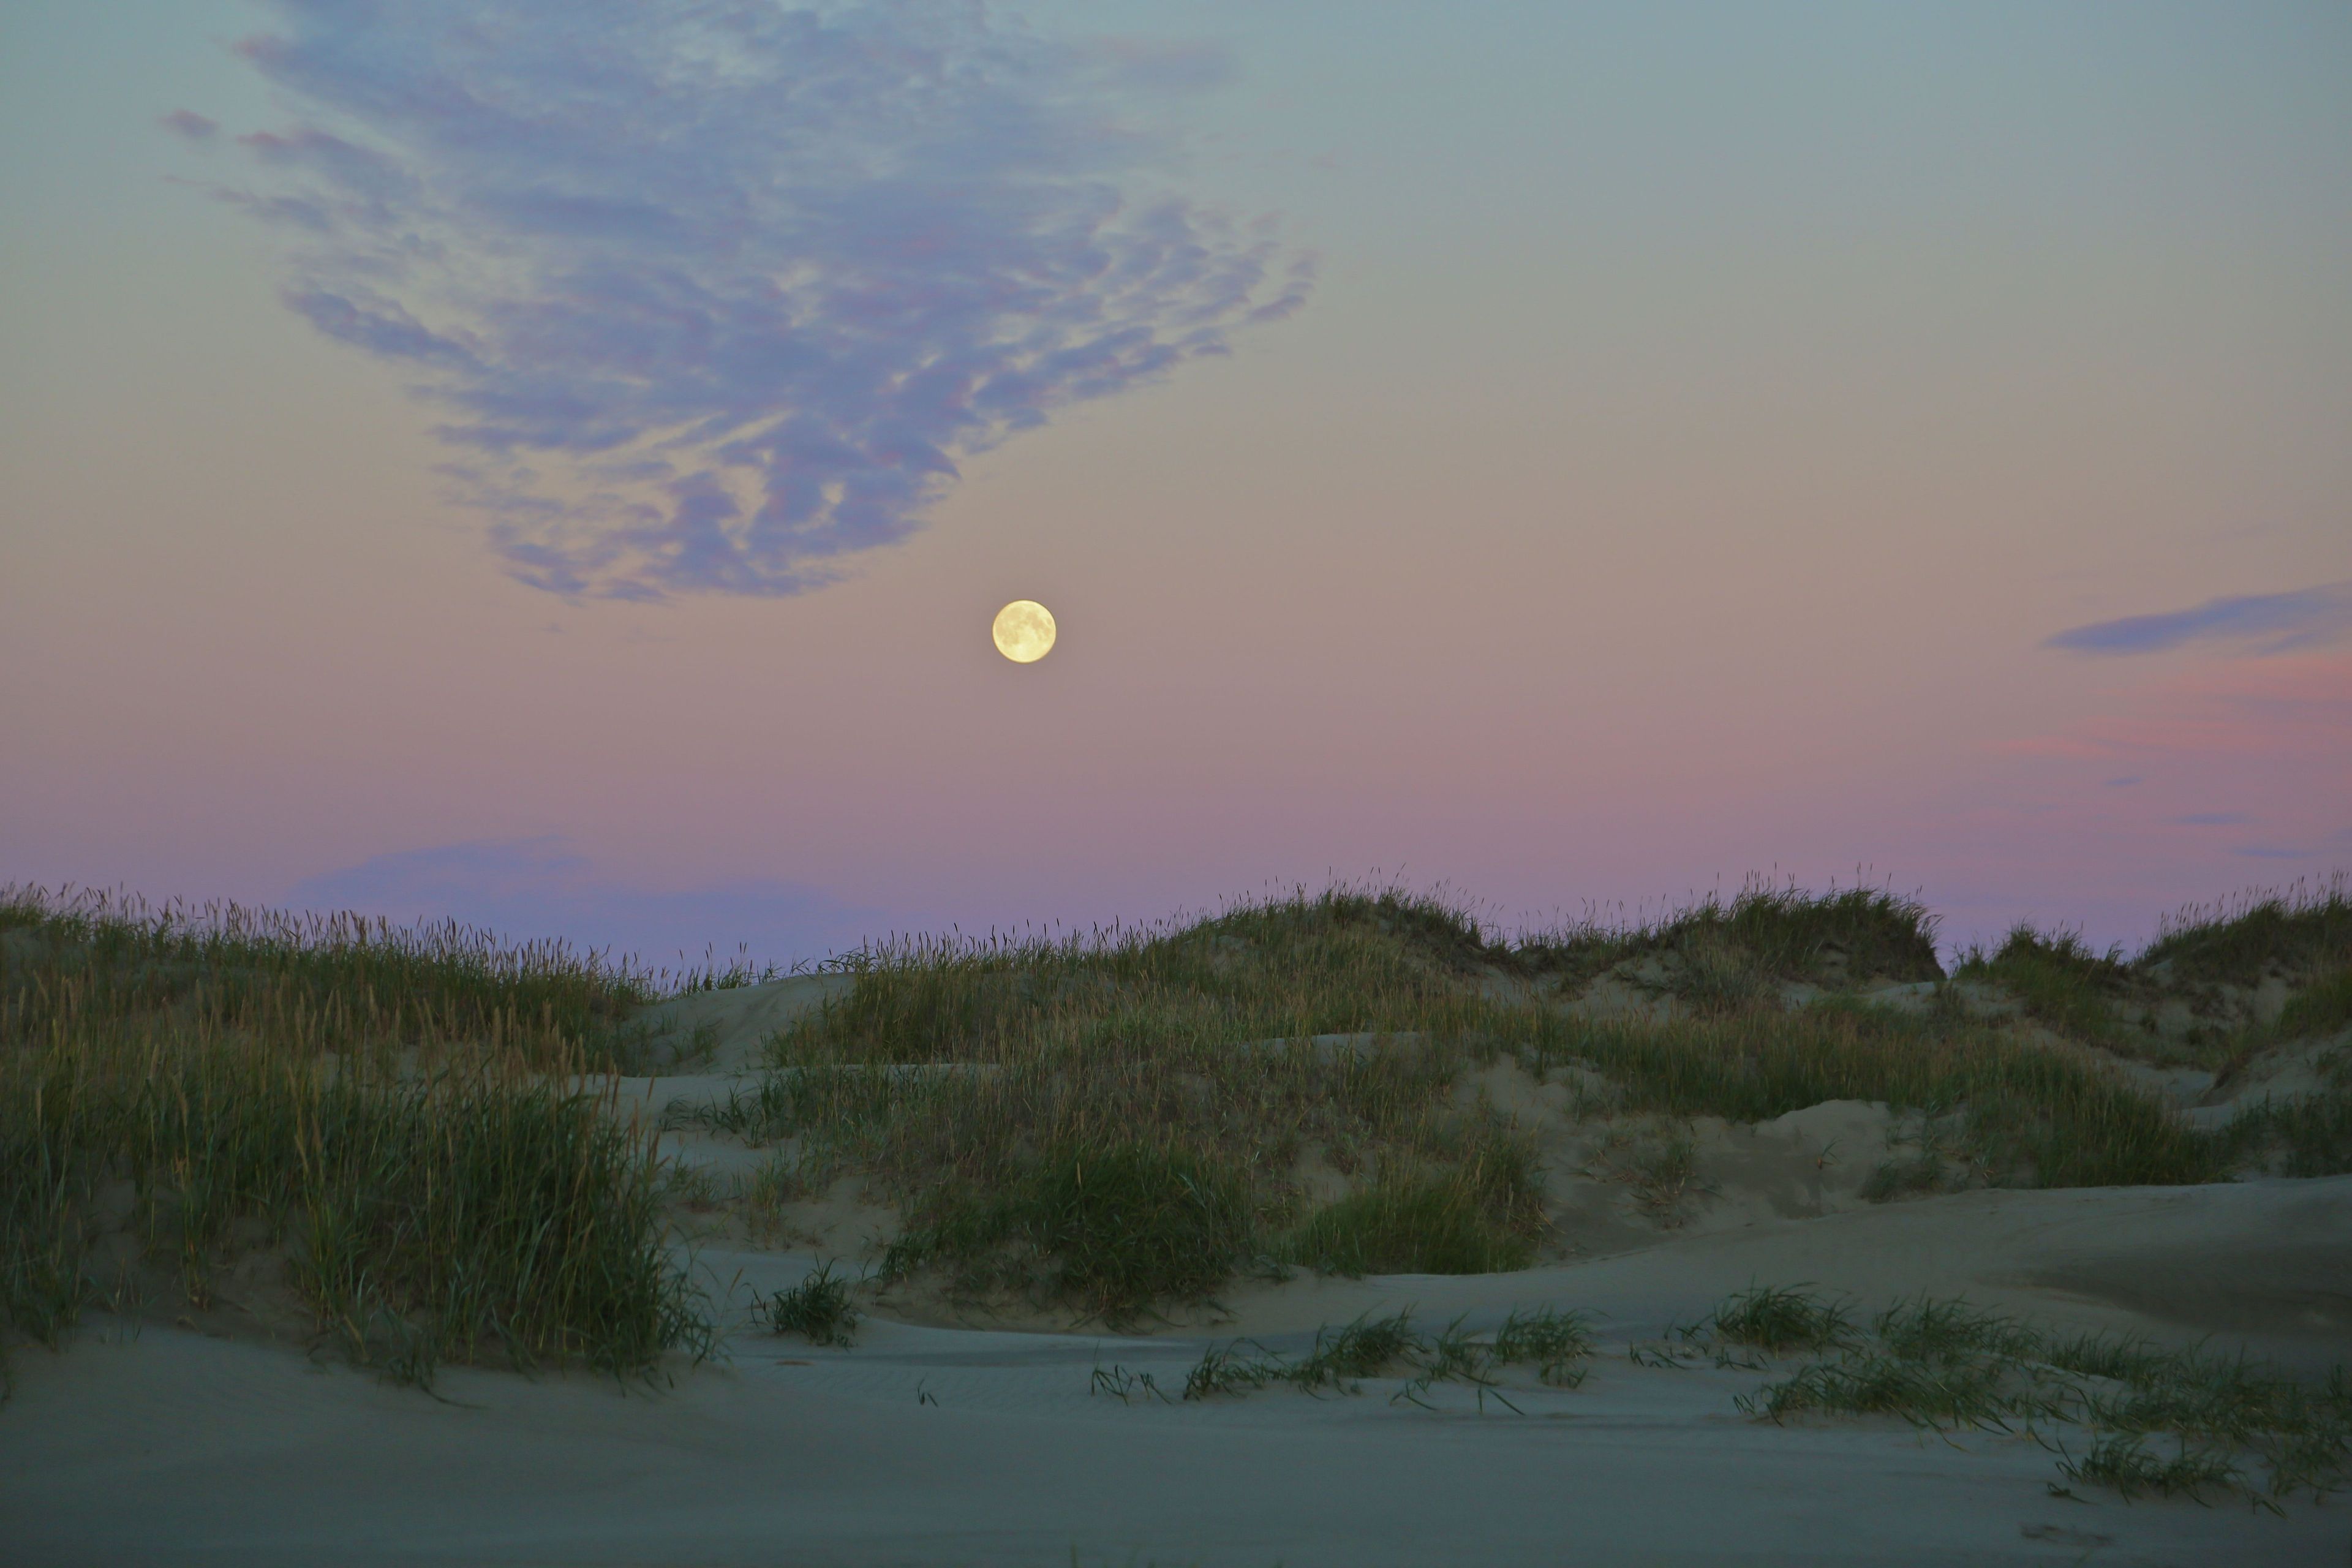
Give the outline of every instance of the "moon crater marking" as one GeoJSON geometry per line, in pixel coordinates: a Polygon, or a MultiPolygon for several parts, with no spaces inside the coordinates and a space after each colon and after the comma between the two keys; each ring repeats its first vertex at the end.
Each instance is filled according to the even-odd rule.
{"type": "Polygon", "coordinates": [[[1055,645],[1057,630],[1054,616],[1041,604],[1024,599],[1007,604],[995,616],[991,631],[995,646],[1003,657],[1017,663],[1032,663],[1045,657],[1055,645]]]}

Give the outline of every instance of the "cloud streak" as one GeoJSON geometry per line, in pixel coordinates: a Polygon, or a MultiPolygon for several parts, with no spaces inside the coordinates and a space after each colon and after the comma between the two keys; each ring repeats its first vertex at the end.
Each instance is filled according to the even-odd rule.
{"type": "Polygon", "coordinates": [[[281,30],[240,50],[302,109],[297,124],[237,139],[261,178],[218,194],[285,230],[293,245],[286,300],[324,334],[411,371],[420,393],[447,410],[448,474],[461,498],[490,514],[490,539],[516,577],[564,596],[652,599],[695,590],[788,595],[836,580],[848,556],[907,538],[970,457],[1074,404],[1118,393],[1226,347],[1235,330],[1288,314],[1307,297],[1313,258],[1286,253],[1268,219],[1244,224],[1173,195],[1139,195],[1167,151],[1116,121],[1119,95],[1211,85],[1229,68],[1214,51],[1056,45],[992,18],[981,5],[918,0],[787,9],[768,0],[404,0],[398,6],[280,0],[281,30]]]}
{"type": "Polygon", "coordinates": [[[394,853],[308,879],[289,890],[288,901],[298,907],[380,915],[400,923],[452,919],[518,940],[565,940],[578,946],[685,969],[714,952],[720,961],[741,950],[761,963],[814,961],[854,946],[884,928],[881,915],[804,884],[754,878],[677,889],[649,889],[604,877],[563,837],[550,836],[519,839],[468,842],[394,853]]]}
{"type": "Polygon", "coordinates": [[[2133,655],[2166,651],[2201,640],[2252,643],[2255,653],[2273,654],[2319,645],[2352,631],[2352,584],[2334,584],[2305,590],[2270,595],[2215,598],[2189,609],[2097,622],[2055,634],[2043,647],[2089,655],[2133,655]]]}

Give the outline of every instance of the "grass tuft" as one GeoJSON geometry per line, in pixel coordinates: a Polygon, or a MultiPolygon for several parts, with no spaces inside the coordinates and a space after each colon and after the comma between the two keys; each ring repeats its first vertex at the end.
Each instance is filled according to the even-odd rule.
{"type": "Polygon", "coordinates": [[[835,1274],[830,1259],[796,1285],[773,1293],[761,1310],[775,1334],[799,1334],[814,1346],[848,1348],[854,1344],[861,1315],[850,1298],[851,1281],[835,1274]]]}
{"type": "Polygon", "coordinates": [[[1808,1294],[1805,1287],[1754,1287],[1727,1298],[1686,1333],[1685,1337],[1704,1336],[1775,1352],[1795,1350],[1828,1350],[1851,1341],[1856,1333],[1844,1307],[1808,1294]]]}
{"type": "Polygon", "coordinates": [[[620,1124],[593,1090],[574,1089],[603,1029],[647,995],[642,982],[548,947],[507,949],[457,927],[402,931],[350,919],[305,920],[222,906],[195,912],[11,889],[0,896],[0,1329],[58,1344],[100,1289],[90,1270],[96,1243],[128,1228],[134,1272],[163,1279],[188,1310],[213,1310],[220,1266],[259,1253],[270,1288],[308,1311],[323,1338],[401,1381],[425,1383],[443,1362],[496,1355],[521,1367],[557,1360],[642,1373],[670,1351],[707,1353],[713,1331],[704,1304],[668,1255],[662,1175],[650,1138],[620,1124]]]}
{"type": "Polygon", "coordinates": [[[956,1270],[958,1288],[975,1293],[1005,1287],[1077,1304],[1109,1321],[1128,1321],[1161,1300],[1197,1301],[1210,1297],[1247,1258],[1254,1227],[1246,1184],[1238,1173],[1192,1152],[1122,1140],[1097,1147],[1066,1146],[1049,1152],[1001,1192],[960,1192],[939,1201],[929,1222],[904,1234],[890,1248],[882,1267],[885,1279],[902,1279],[920,1268],[944,1263],[956,1270]]]}
{"type": "Polygon", "coordinates": [[[2008,990],[2029,1015],[2060,1033],[2094,1043],[2113,1043],[2123,1034],[2111,1000],[2133,977],[2117,948],[2101,955],[2088,948],[2074,931],[2046,933],[2020,923],[1990,957],[1973,952],[1959,965],[1955,977],[1990,980],[2008,990]]]}
{"type": "Polygon", "coordinates": [[[1392,1375],[1402,1380],[1391,1403],[1426,1405],[1425,1395],[1443,1383],[1473,1388],[1482,1410],[1489,1395],[1515,1412],[1518,1409],[1503,1392],[1497,1373],[1507,1366],[1533,1364],[1546,1385],[1570,1389],[1581,1384],[1593,1349],[1584,1317],[1547,1308],[1512,1314],[1490,1340],[1466,1334],[1459,1318],[1433,1337],[1417,1331],[1408,1311],[1375,1318],[1367,1314],[1340,1328],[1323,1327],[1307,1355],[1294,1363],[1250,1340],[1210,1346],[1188,1376],[1182,1397],[1188,1401],[1236,1395],[1280,1384],[1312,1394],[1360,1394],[1363,1379],[1392,1375]]]}
{"type": "Polygon", "coordinates": [[[2352,886],[2341,873],[2316,886],[2303,881],[2283,890],[2261,890],[2219,905],[2187,908],[2167,921],[2158,935],[2135,961],[2142,968],[2164,965],[2181,978],[2251,986],[2272,973],[2307,973],[2342,962],[2352,950],[2352,886]]]}
{"type": "Polygon", "coordinates": [[[1677,987],[1702,1004],[1734,1005],[1755,999],[1779,981],[1842,984],[1876,977],[1908,982],[1942,978],[1935,941],[1936,919],[1918,902],[1886,889],[1861,887],[1814,893],[1752,879],[1727,904],[1714,893],[1672,916],[1648,924],[1594,921],[1524,941],[1517,952],[1526,967],[1580,982],[1630,959],[1654,954],[1675,958],[1684,969],[1677,987]]]}
{"type": "Polygon", "coordinates": [[[1474,1184],[1457,1176],[1387,1179],[1316,1212],[1288,1238],[1278,1254],[1283,1261],[1304,1265],[1323,1273],[1357,1277],[1368,1274],[1426,1274],[1464,1275],[1508,1271],[1525,1268],[1533,1257],[1533,1243],[1493,1218],[1494,1205],[1474,1184]]]}
{"type": "Polygon", "coordinates": [[[1549,1385],[1573,1388],[1581,1384],[1595,1348],[1589,1321],[1582,1313],[1542,1308],[1528,1311],[1514,1310],[1494,1336],[1495,1360],[1505,1364],[1535,1364],[1540,1382],[1549,1385]]]}

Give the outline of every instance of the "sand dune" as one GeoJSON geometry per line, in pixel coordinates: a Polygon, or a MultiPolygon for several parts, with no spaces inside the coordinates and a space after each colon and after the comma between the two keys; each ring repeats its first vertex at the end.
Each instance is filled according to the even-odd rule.
{"type": "Polygon", "coordinates": [[[1175,1389],[1202,1348],[1205,1324],[1146,1335],[1022,1332],[870,1320],[856,1349],[819,1351],[746,1326],[748,1300],[814,1268],[814,1255],[705,1248],[696,1265],[733,1303],[730,1359],[649,1391],[577,1375],[522,1379],[485,1370],[446,1373],[436,1400],[289,1348],[101,1321],[68,1354],[19,1357],[20,1389],[0,1422],[0,1504],[13,1563],[1197,1563],[1206,1568],[1399,1563],[2329,1563],[2345,1561],[2352,1510],[2297,1504],[2282,1519],[2231,1506],[2051,1495],[2052,1455],[2020,1436],[1924,1437],[1893,1423],[1775,1427],[1739,1416],[1730,1402],[1758,1373],[1635,1367],[1622,1351],[1750,1281],[1808,1281],[1874,1303],[1922,1289],[1959,1294],[2051,1321],[2132,1330],[2179,1342],[2214,1332],[2301,1365],[2341,1357],[2352,1330],[2352,1177],[2186,1188],[1974,1193],[1670,1240],[1635,1252],[1509,1275],[1295,1281],[1238,1289],[1215,1331],[1297,1350],[1318,1325],[1397,1307],[1486,1327],[1515,1304],[1575,1305],[1597,1314],[1605,1347],[1582,1389],[1514,1388],[1517,1415],[1440,1387],[1432,1411],[1391,1405],[1377,1381],[1354,1399],[1273,1391],[1244,1401],[1178,1404],[1090,1393],[1094,1369],[1115,1365],[1175,1389]]]}

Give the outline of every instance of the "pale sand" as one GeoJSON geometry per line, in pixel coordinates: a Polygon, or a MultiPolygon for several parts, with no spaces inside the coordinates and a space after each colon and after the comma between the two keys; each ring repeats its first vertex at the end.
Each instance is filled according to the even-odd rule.
{"type": "MultiPolygon", "coordinates": [[[[1200,1328],[1148,1338],[991,1331],[873,1320],[848,1352],[739,1331],[729,1365],[682,1373],[669,1390],[622,1392],[594,1378],[446,1373],[437,1401],[287,1348],[156,1328],[110,1339],[103,1320],[65,1355],[20,1352],[16,1399],[0,1415],[0,1560],[12,1563],[1066,1563],[1315,1568],[1374,1564],[1989,1563],[2342,1564],[2352,1555],[2352,1499],[2261,1516],[2240,1505],[2050,1496],[2053,1456],[2018,1437],[1934,1438],[1887,1424],[1757,1425],[1731,1408],[1755,1373],[1634,1368],[1622,1349],[1748,1283],[1811,1281],[1875,1304],[1916,1289],[1958,1293],[2051,1321],[2136,1329],[2178,1342],[2211,1332],[2307,1367],[2352,1352],[2352,1177],[2188,1188],[1975,1193],[1673,1239],[1634,1252],[1505,1276],[1310,1281],[1236,1290],[1232,1327],[1296,1351],[1314,1326],[1396,1306],[1488,1326],[1513,1304],[1544,1302],[1594,1310],[1610,1344],[1583,1389],[1514,1391],[1520,1416],[1440,1388],[1435,1413],[1391,1405],[1377,1383],[1362,1397],[1317,1399],[1282,1390],[1212,1405],[1125,1404],[1088,1393],[1096,1364],[1149,1372],[1173,1389],[1202,1348],[1200,1328]]],[[[745,1300],[814,1267],[814,1257],[709,1250],[698,1266],[745,1300]]]]}

